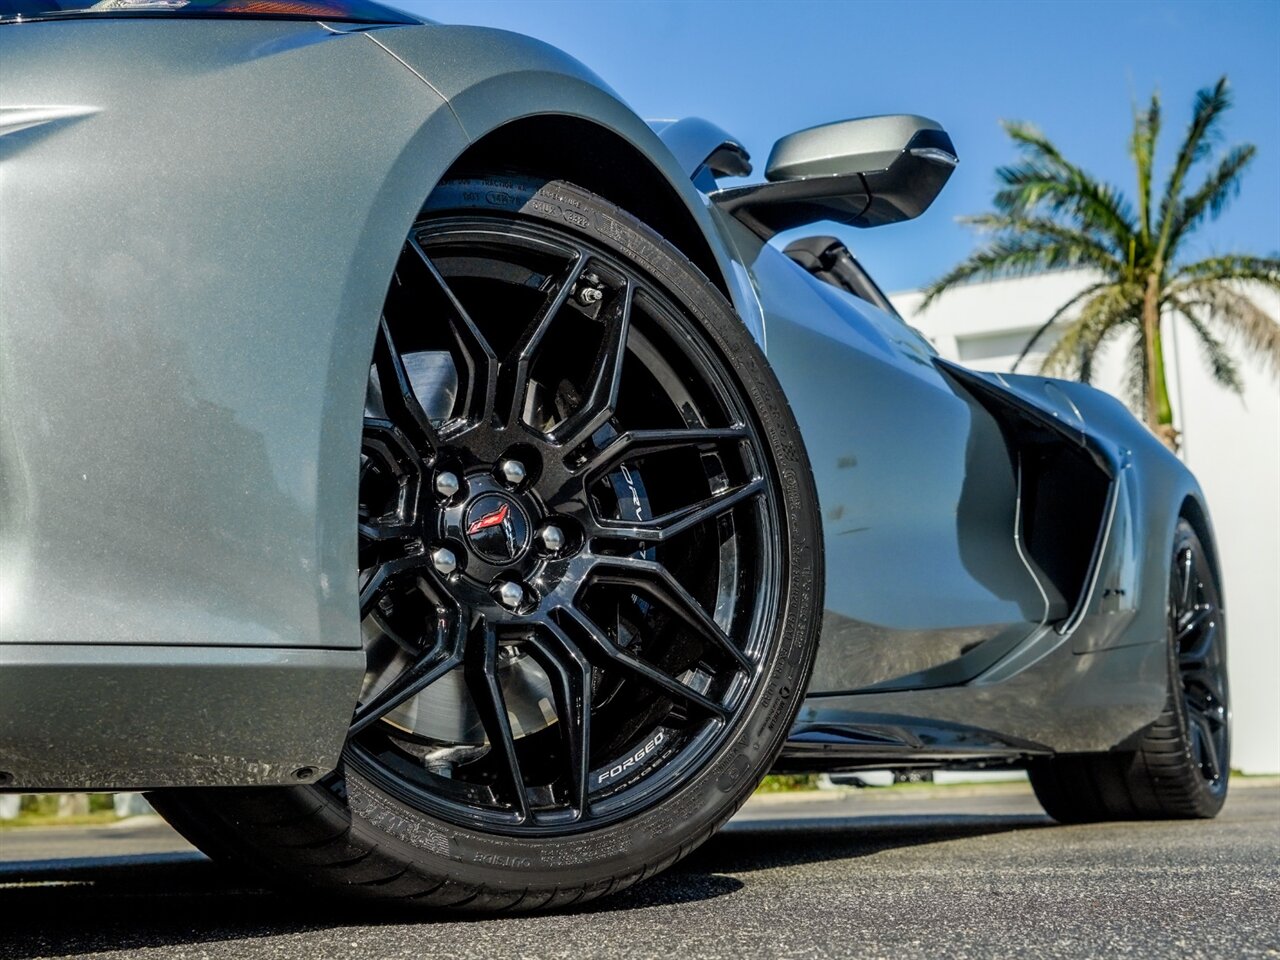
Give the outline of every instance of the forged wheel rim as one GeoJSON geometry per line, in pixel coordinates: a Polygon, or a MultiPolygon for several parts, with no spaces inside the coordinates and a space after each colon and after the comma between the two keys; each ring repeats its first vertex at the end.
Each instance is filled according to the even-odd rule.
{"type": "Polygon", "coordinates": [[[1171,586],[1171,624],[1177,660],[1179,688],[1193,762],[1208,789],[1215,794],[1226,789],[1229,748],[1229,706],[1222,639],[1222,619],[1216,591],[1209,582],[1212,576],[1198,547],[1188,543],[1181,546],[1176,553],[1171,586]]]}
{"type": "Polygon", "coordinates": [[[553,227],[512,218],[456,217],[419,224],[402,252],[379,330],[371,373],[361,462],[360,604],[369,668],[347,746],[346,762],[388,793],[454,823],[503,833],[568,834],[613,823],[666,797],[729,742],[750,703],[773,639],[782,560],[777,493],[760,433],[733,374],[677,299],[626,260],[553,227]]]}

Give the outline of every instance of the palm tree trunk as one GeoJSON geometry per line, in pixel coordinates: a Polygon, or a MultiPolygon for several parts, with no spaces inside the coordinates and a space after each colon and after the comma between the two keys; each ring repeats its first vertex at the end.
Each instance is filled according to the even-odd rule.
{"type": "Polygon", "coordinates": [[[1167,384],[1162,343],[1159,292],[1159,273],[1153,270],[1149,276],[1144,296],[1143,313],[1143,332],[1147,362],[1146,419],[1148,425],[1164,444],[1176,452],[1178,448],[1178,432],[1174,429],[1172,411],[1167,384]]]}

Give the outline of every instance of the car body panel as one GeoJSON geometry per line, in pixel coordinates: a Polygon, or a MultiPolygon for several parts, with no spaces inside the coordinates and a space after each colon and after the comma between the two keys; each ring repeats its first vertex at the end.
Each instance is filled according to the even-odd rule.
{"type": "Polygon", "coordinates": [[[356,472],[332,467],[357,459],[365,374],[387,280],[416,205],[404,195],[418,195],[465,140],[442,100],[362,36],[332,34],[311,23],[84,20],[1,27],[0,87],[14,102],[90,103],[97,112],[77,122],[2,137],[4,219],[22,227],[3,231],[5,302],[2,349],[0,462],[6,464],[6,609],[2,642],[360,647],[354,599],[356,546],[348,524],[334,521],[355,509],[356,472]],[[362,108],[372,90],[380,102],[376,115],[362,108]],[[315,89],[321,72],[333,89],[315,89]]]}
{"type": "Polygon", "coordinates": [[[786,761],[838,767],[867,759],[869,742],[902,762],[1022,757],[1046,750],[1105,749],[1120,743],[1157,715],[1166,682],[1161,642],[1168,545],[1180,509],[1192,502],[1209,537],[1202,499],[1190,474],[1114,401],[1082,386],[1012,376],[968,385],[899,319],[826,288],[709,204],[663,141],[590,71],[550,46],[503,31],[441,26],[331,27],[309,22],[102,19],[0,26],[0,468],[0,789],[100,789],[305,782],[336,765],[364,669],[357,612],[353,524],[363,397],[376,324],[403,239],[431,189],[468,147],[519,119],[556,115],[589,121],[625,141],[670,187],[707,246],[719,283],[774,366],[799,418],[823,506],[828,608],[818,667],[786,761]],[[1089,583],[1074,612],[1024,557],[1018,539],[1019,467],[987,392],[1037,412],[1068,443],[1093,450],[1119,478],[1089,583]]]}
{"type": "Polygon", "coordinates": [[[998,375],[997,382],[1053,418],[1059,397],[1067,397],[1085,426],[1079,437],[1109,457],[1116,470],[1114,503],[1099,534],[1098,558],[1078,611],[1060,623],[1033,634],[981,674],[964,683],[929,690],[810,695],[801,710],[781,764],[784,768],[849,769],[891,761],[898,766],[1016,762],[1038,754],[1102,752],[1121,748],[1160,716],[1168,698],[1167,596],[1169,549],[1179,517],[1189,516],[1208,543],[1214,542],[1202,492],[1190,472],[1114,398],[1081,384],[1053,380],[1046,395],[1044,378],[998,375]]]}
{"type": "Polygon", "coordinates": [[[0,768],[6,775],[3,789],[105,791],[163,786],[253,786],[312,782],[335,766],[350,720],[342,705],[354,702],[365,665],[362,651],[284,648],[277,646],[122,645],[118,644],[0,643],[0,768]]]}
{"type": "Polygon", "coordinates": [[[734,238],[761,296],[769,338],[769,356],[804,434],[818,487],[827,560],[826,617],[811,692],[848,691],[901,680],[970,655],[957,679],[967,679],[1045,622],[1050,615],[1044,589],[1019,555],[1015,540],[1016,478],[994,418],[942,375],[926,342],[898,319],[817,283],[778,251],[743,231],[734,238]]]}
{"type": "Polygon", "coordinates": [[[544,115],[579,118],[604,127],[636,149],[674,191],[708,242],[732,303],[758,343],[764,340],[763,323],[754,293],[722,240],[708,202],[695,188],[683,166],[648,123],[644,122],[597,76],[580,63],[552,46],[526,36],[497,29],[433,25],[384,28],[369,36],[443,96],[470,140],[476,142],[515,120],[544,115]]]}

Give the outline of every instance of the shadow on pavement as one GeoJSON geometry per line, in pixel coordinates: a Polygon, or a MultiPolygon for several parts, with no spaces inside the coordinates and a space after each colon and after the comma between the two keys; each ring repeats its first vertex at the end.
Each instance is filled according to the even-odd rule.
{"type": "Polygon", "coordinates": [[[764,869],[869,856],[883,850],[943,842],[1019,830],[1054,826],[1052,821],[1044,815],[952,815],[852,816],[794,819],[767,819],[733,822],[674,868],[674,872],[711,871],[738,874],[764,869]]]}
{"type": "MultiPolygon", "coordinates": [[[[463,923],[484,918],[426,915],[417,911],[260,890],[195,853],[0,864],[0,917],[4,917],[0,956],[3,960],[259,938],[354,926],[414,923],[463,923]]],[[[593,913],[695,903],[735,893],[751,882],[731,875],[812,862],[855,859],[890,849],[1042,827],[1050,822],[1039,816],[902,816],[759,820],[733,823],[676,867],[617,896],[566,912],[593,913]]]]}

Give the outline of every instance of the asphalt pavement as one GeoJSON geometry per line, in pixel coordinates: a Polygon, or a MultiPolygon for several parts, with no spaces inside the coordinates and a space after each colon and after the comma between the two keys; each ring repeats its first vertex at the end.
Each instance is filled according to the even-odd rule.
{"type": "Polygon", "coordinates": [[[147,818],[101,828],[18,829],[0,832],[0,957],[279,958],[536,958],[641,957],[684,958],[827,957],[1022,957],[1193,958],[1280,957],[1280,784],[1234,786],[1223,815],[1211,822],[1121,823],[1062,828],[1044,817],[1025,786],[929,788],[756,798],[725,830],[676,868],[611,899],[559,914],[459,920],[327,902],[257,890],[196,854],[163,824],[147,818]]]}

